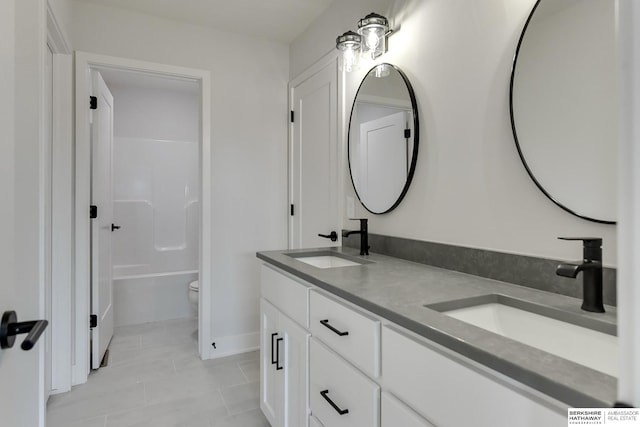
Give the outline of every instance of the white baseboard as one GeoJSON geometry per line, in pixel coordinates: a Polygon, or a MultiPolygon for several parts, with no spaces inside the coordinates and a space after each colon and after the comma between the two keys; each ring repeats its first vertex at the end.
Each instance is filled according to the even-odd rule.
{"type": "Polygon", "coordinates": [[[259,331],[254,333],[214,338],[215,348],[210,345],[208,354],[203,358],[208,359],[213,359],[225,357],[252,351],[259,349],[260,339],[259,331]]]}

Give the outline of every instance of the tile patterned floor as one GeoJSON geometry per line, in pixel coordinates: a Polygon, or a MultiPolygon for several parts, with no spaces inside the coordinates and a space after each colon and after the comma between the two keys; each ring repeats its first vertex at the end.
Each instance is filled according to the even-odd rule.
{"type": "Polygon", "coordinates": [[[71,392],[50,397],[47,407],[47,427],[259,427],[270,427],[259,409],[259,353],[255,352],[220,359],[204,361],[200,360],[197,351],[196,324],[194,320],[176,320],[117,328],[110,346],[109,366],[91,373],[87,383],[73,388],[71,392]]]}

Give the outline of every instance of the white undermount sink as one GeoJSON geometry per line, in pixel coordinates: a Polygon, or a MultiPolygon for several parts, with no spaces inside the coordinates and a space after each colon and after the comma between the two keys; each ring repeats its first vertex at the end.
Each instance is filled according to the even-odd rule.
{"type": "Polygon", "coordinates": [[[314,266],[314,267],[323,269],[340,267],[357,266],[370,263],[369,261],[354,259],[342,253],[339,254],[326,251],[314,251],[310,252],[300,252],[288,253],[287,255],[301,262],[314,266]]]}
{"type": "Polygon", "coordinates": [[[481,297],[474,297],[475,301],[458,303],[455,301],[427,306],[457,319],[574,362],[617,377],[617,338],[612,330],[600,331],[573,323],[584,322],[584,318],[576,322],[574,318],[581,316],[563,312],[555,313],[552,309],[501,295],[494,294],[481,297]]]}
{"type": "Polygon", "coordinates": [[[342,258],[334,256],[328,255],[320,255],[322,256],[302,257],[296,260],[309,264],[318,268],[331,268],[338,267],[353,266],[360,265],[360,263],[355,262],[342,258]]]}

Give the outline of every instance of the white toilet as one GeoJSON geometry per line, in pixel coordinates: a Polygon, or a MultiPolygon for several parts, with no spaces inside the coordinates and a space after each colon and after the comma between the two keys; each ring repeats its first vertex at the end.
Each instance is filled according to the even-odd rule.
{"type": "Polygon", "coordinates": [[[189,300],[195,312],[197,318],[198,312],[199,290],[199,280],[196,280],[189,283],[189,300]]]}

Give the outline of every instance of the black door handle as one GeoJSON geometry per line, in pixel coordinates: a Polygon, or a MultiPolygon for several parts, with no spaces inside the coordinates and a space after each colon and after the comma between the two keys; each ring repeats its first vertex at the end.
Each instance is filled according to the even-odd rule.
{"type": "Polygon", "coordinates": [[[112,232],[116,230],[118,230],[122,227],[121,226],[113,224],[111,224],[111,230],[112,232]]]}
{"type": "Polygon", "coordinates": [[[339,415],[344,415],[349,413],[349,409],[342,409],[337,406],[328,396],[329,391],[328,389],[320,392],[321,396],[337,411],[339,415]]]}
{"type": "Polygon", "coordinates": [[[330,234],[326,235],[322,234],[318,234],[319,237],[328,238],[330,239],[334,242],[338,240],[338,236],[336,231],[331,231],[330,234]]]}
{"type": "Polygon", "coordinates": [[[46,328],[48,324],[48,320],[42,320],[22,322],[17,322],[17,316],[15,311],[6,311],[3,315],[0,324],[0,348],[5,349],[13,347],[15,340],[17,334],[29,333],[21,345],[21,348],[26,351],[34,347],[39,338],[46,328]]]}

